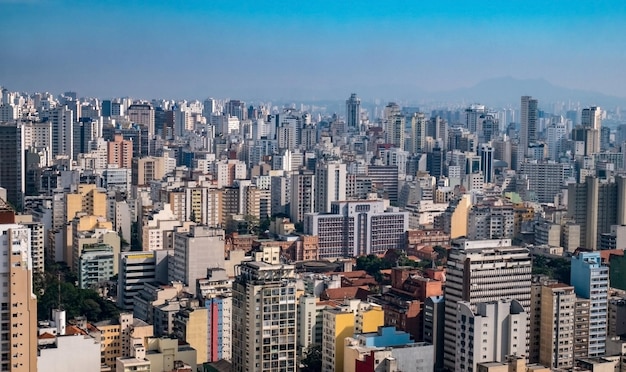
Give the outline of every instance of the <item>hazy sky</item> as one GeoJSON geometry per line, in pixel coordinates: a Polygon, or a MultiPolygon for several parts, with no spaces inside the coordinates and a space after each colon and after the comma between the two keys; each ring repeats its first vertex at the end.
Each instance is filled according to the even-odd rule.
{"type": "Polygon", "coordinates": [[[74,89],[79,95],[100,97],[127,96],[150,98],[192,98],[219,97],[269,99],[295,98],[302,99],[346,98],[351,91],[370,98],[391,94],[406,95],[412,92],[438,91],[470,86],[486,78],[509,76],[520,78],[544,78],[557,85],[596,91],[626,97],[626,1],[545,1],[417,1],[217,1],[104,1],[0,0],[0,84],[12,90],[61,92],[74,89]]]}

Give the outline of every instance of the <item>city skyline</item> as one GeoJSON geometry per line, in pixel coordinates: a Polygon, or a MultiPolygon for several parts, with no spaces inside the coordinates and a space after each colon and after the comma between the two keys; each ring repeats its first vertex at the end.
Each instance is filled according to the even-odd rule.
{"type": "MultiPolygon", "coordinates": [[[[244,1],[235,6],[228,2],[188,2],[184,4],[152,3],[149,7],[139,3],[75,3],[51,0],[0,1],[0,23],[6,36],[0,43],[0,83],[12,90],[61,92],[71,90],[86,96],[112,97],[129,95],[150,98],[198,98],[214,95],[259,99],[344,99],[351,91],[366,99],[378,97],[421,100],[431,93],[467,88],[489,79],[508,76],[520,79],[545,79],[558,86],[626,97],[625,77],[620,68],[626,60],[623,19],[626,14],[626,4],[614,1],[590,4],[576,2],[565,6],[553,3],[515,1],[496,5],[479,1],[460,6],[451,2],[423,3],[399,2],[391,4],[381,3],[319,2],[294,5],[286,2],[261,3],[244,1]]],[[[541,98],[541,92],[524,92],[541,98]]]]}

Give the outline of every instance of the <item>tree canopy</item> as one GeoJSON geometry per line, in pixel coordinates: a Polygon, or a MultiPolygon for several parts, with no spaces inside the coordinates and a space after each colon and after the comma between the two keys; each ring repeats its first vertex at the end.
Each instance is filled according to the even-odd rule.
{"type": "Polygon", "coordinates": [[[561,258],[540,256],[540,255],[533,256],[532,271],[533,275],[545,275],[560,282],[567,284],[570,284],[570,279],[571,263],[568,259],[561,258]]]}
{"type": "Polygon", "coordinates": [[[61,303],[61,307],[65,310],[67,319],[71,319],[78,316],[84,316],[90,321],[98,321],[116,318],[119,316],[119,310],[114,303],[100,297],[96,291],[91,289],[81,289],[76,286],[76,276],[69,269],[66,265],[55,263],[46,263],[46,273],[41,277],[36,278],[34,284],[34,291],[37,296],[37,314],[39,320],[45,320],[50,318],[51,314],[51,310],[59,307],[59,298],[61,303]]]}
{"type": "Polygon", "coordinates": [[[305,356],[301,362],[303,366],[299,371],[306,372],[312,372],[321,371],[322,367],[322,348],[320,344],[315,344],[310,346],[307,351],[305,356]]]}

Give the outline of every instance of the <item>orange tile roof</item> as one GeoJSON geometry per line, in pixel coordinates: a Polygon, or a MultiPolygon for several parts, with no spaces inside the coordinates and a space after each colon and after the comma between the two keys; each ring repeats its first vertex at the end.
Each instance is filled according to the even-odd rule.
{"type": "Polygon", "coordinates": [[[66,335],[86,335],[86,332],[83,330],[77,327],[72,325],[68,325],[66,328],[65,336],[66,335]]]}
{"type": "Polygon", "coordinates": [[[37,337],[40,339],[53,339],[57,337],[47,332],[44,332],[37,337]]]}
{"type": "Polygon", "coordinates": [[[601,259],[604,263],[605,262],[609,260],[611,255],[615,255],[622,256],[624,255],[624,250],[618,249],[615,249],[611,250],[600,250],[601,259]]]}

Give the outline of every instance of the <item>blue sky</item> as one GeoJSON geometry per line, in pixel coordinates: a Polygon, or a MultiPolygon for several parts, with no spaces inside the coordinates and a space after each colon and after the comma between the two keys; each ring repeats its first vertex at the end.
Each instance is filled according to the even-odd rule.
{"type": "Polygon", "coordinates": [[[484,79],[502,76],[522,78],[544,78],[557,85],[626,97],[626,1],[393,1],[181,1],[104,1],[0,0],[0,84],[12,90],[60,92],[73,89],[81,95],[107,97],[118,96],[187,98],[226,97],[249,99],[333,99],[345,97],[354,91],[365,97],[397,95],[406,99],[416,92],[449,90],[473,85],[484,79]]]}

